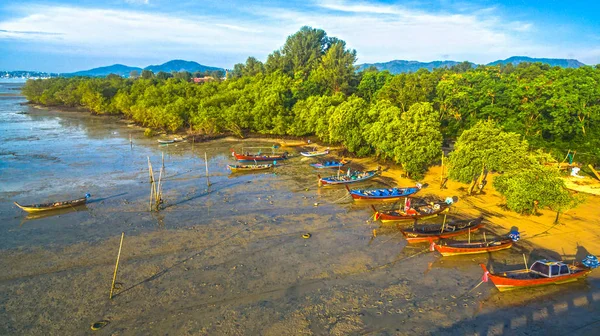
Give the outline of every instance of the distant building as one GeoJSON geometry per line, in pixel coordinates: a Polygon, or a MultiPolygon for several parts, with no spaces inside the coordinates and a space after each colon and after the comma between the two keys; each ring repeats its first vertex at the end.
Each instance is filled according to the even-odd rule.
{"type": "Polygon", "coordinates": [[[215,78],[208,76],[204,76],[206,77],[198,78],[193,78],[194,83],[204,83],[215,80],[213,79],[215,78]]]}

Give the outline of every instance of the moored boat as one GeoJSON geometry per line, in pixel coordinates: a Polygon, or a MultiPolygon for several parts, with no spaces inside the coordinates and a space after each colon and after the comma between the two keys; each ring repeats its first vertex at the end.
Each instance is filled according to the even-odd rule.
{"type": "Polygon", "coordinates": [[[245,154],[241,154],[233,152],[232,151],[232,155],[239,161],[270,161],[287,159],[288,158],[288,154],[289,153],[285,152],[281,154],[273,154],[269,155],[261,154],[251,154],[247,152],[245,154]]]}
{"type": "Polygon", "coordinates": [[[432,241],[431,244],[431,251],[436,250],[443,256],[451,256],[471,254],[485,253],[498,251],[511,248],[513,244],[513,240],[509,239],[503,239],[499,241],[479,241],[475,242],[461,241],[449,241],[444,244],[438,244],[432,241]]]}
{"type": "Polygon", "coordinates": [[[472,219],[453,221],[449,223],[416,225],[410,228],[401,229],[401,231],[409,243],[416,243],[430,241],[435,241],[444,238],[449,238],[465,234],[476,231],[484,225],[482,216],[477,218],[472,219]]]}
{"type": "Polygon", "coordinates": [[[543,259],[534,262],[529,268],[499,273],[491,273],[484,264],[479,264],[484,272],[482,279],[485,283],[490,279],[497,289],[501,292],[520,288],[534,287],[553,284],[562,284],[576,281],[588,275],[592,269],[583,265],[577,265],[567,264],[560,261],[556,261],[543,259]]]}
{"type": "Polygon", "coordinates": [[[346,186],[346,188],[351,196],[355,200],[371,200],[390,201],[394,201],[414,194],[421,189],[422,185],[418,184],[414,187],[398,188],[366,189],[351,189],[346,186]]]}
{"type": "Polygon", "coordinates": [[[318,174],[319,180],[319,186],[346,184],[360,182],[370,179],[378,175],[382,170],[378,169],[376,170],[361,172],[355,172],[348,174],[330,176],[326,177],[322,177],[318,174]]]}
{"type": "Polygon", "coordinates": [[[22,205],[15,201],[14,204],[23,210],[30,213],[60,209],[81,205],[86,203],[88,198],[92,197],[90,194],[86,194],[83,198],[73,200],[58,202],[47,203],[26,205],[22,205]]]}
{"type": "Polygon", "coordinates": [[[347,164],[348,162],[344,160],[340,161],[326,161],[322,163],[318,163],[310,164],[313,168],[319,169],[332,168],[340,168],[347,164]]]}
{"type": "Polygon", "coordinates": [[[231,165],[231,164],[226,166],[233,172],[241,172],[252,171],[263,170],[271,168],[275,165],[271,164],[265,164],[245,165],[231,165]]]}
{"type": "Polygon", "coordinates": [[[320,151],[314,151],[300,152],[301,155],[307,157],[321,156],[324,155],[329,154],[330,151],[328,147],[327,149],[320,151]]]}
{"type": "Polygon", "coordinates": [[[406,198],[404,206],[402,209],[378,210],[373,206],[371,206],[374,212],[374,219],[379,220],[383,222],[404,221],[419,219],[426,219],[436,217],[441,214],[448,211],[452,203],[456,202],[458,198],[456,196],[452,198],[449,198],[445,201],[437,200],[439,201],[430,201],[420,198],[406,198]]]}
{"type": "Polygon", "coordinates": [[[173,143],[182,141],[184,139],[178,138],[173,138],[175,139],[162,140],[158,140],[156,141],[160,144],[171,144],[173,143]]]}

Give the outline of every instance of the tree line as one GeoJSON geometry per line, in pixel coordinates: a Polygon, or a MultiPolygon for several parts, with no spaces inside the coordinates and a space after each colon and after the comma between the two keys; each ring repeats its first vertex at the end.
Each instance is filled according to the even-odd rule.
{"type": "Polygon", "coordinates": [[[304,27],[288,38],[282,47],[270,54],[264,63],[250,56],[244,64],[236,64],[226,80],[216,80],[199,85],[192,83],[187,74],[157,75],[142,73],[140,77],[127,79],[112,75],[105,78],[57,78],[27,81],[22,91],[29,101],[46,105],[78,106],[98,114],[121,114],[147,127],[172,132],[184,130],[207,135],[229,132],[240,135],[246,130],[259,133],[300,136],[315,136],[325,143],[341,144],[358,156],[373,155],[401,164],[408,173],[417,177],[439,158],[443,141],[454,140],[482,121],[493,121],[496,128],[526,142],[527,149],[542,149],[561,159],[569,149],[577,151],[579,160],[594,163],[600,162],[600,67],[565,68],[553,67],[540,63],[473,67],[468,62],[449,68],[395,75],[372,68],[356,72],[356,51],[347,48],[344,41],[328,36],[323,30],[304,27]]]}

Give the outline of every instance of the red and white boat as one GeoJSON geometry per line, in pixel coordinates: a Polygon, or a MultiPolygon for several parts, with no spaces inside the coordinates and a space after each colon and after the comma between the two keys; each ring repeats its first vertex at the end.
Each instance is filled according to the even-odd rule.
{"type": "Polygon", "coordinates": [[[555,261],[543,259],[534,262],[529,268],[499,273],[491,273],[484,264],[479,264],[484,272],[482,281],[486,282],[490,280],[500,292],[521,288],[534,287],[553,284],[562,284],[576,281],[588,275],[592,269],[581,265],[574,265],[566,264],[560,261],[555,261]]]}
{"type": "Polygon", "coordinates": [[[476,242],[460,241],[449,241],[442,244],[438,244],[432,241],[430,248],[431,251],[437,250],[442,256],[451,256],[484,253],[493,252],[511,248],[513,244],[513,240],[509,239],[504,239],[499,241],[480,241],[476,242]]]}
{"type": "Polygon", "coordinates": [[[261,154],[249,154],[251,153],[241,154],[233,152],[232,151],[232,155],[239,161],[270,161],[283,160],[288,158],[288,154],[289,153],[285,152],[281,154],[273,154],[269,155],[261,154]]]}

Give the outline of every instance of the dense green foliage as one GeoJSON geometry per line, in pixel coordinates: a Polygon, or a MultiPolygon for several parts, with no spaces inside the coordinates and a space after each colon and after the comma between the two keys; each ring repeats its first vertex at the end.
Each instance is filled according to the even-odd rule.
{"type": "Polygon", "coordinates": [[[548,207],[553,210],[558,211],[564,211],[577,205],[580,200],[578,197],[572,197],[567,189],[565,189],[564,182],[561,178],[557,169],[535,164],[527,168],[520,170],[516,170],[499,176],[494,179],[494,188],[504,195],[506,199],[506,206],[511,210],[521,213],[527,213],[534,214],[537,208],[541,208],[548,207]]]}
{"type": "Polygon", "coordinates": [[[508,158],[519,157],[528,146],[549,150],[557,157],[564,156],[568,149],[577,150],[578,159],[588,162],[600,162],[600,68],[588,67],[566,69],[540,64],[471,67],[470,63],[460,64],[450,69],[422,70],[408,74],[393,75],[368,69],[362,72],[355,72],[356,52],[346,48],[345,42],[328,36],[323,30],[305,27],[289,37],[283,47],[273,52],[264,64],[251,56],[244,64],[237,64],[226,80],[195,84],[189,80],[189,73],[153,73],[144,69],[137,78],[126,79],[116,76],[101,78],[58,78],[28,81],[22,91],[30,101],[42,104],[82,107],[99,114],[122,114],[147,127],[173,132],[180,130],[209,134],[229,131],[239,135],[245,130],[267,134],[285,134],[299,136],[315,135],[324,142],[343,144],[350,151],[360,155],[375,153],[381,157],[399,162],[412,174],[418,174],[439,155],[440,135],[453,140],[472,127],[485,127],[478,123],[483,120],[492,120],[507,133],[498,134],[489,129],[480,140],[486,154],[482,157],[467,154],[472,148],[456,146],[461,159],[455,154],[452,160],[458,167],[472,160],[480,160],[463,172],[451,174],[454,178],[465,181],[477,173],[484,162],[490,170],[505,171],[508,158]],[[502,159],[495,158],[490,151],[502,150],[502,159]],[[509,141],[509,145],[501,145],[500,141],[509,141]]]}
{"type": "Polygon", "coordinates": [[[522,141],[520,135],[515,133],[502,131],[493,121],[480,121],[473,127],[463,132],[455,144],[454,150],[450,155],[450,160],[449,177],[453,179],[466,183],[471,182],[474,178],[479,176],[484,167],[490,171],[497,172],[504,172],[527,166],[528,145],[526,141],[522,141]]]}
{"type": "Polygon", "coordinates": [[[439,113],[434,110],[430,103],[414,103],[407,112],[403,112],[386,100],[381,100],[372,106],[369,115],[374,122],[367,126],[364,133],[368,142],[375,150],[378,156],[391,159],[395,162],[401,164],[405,171],[415,178],[421,177],[431,163],[440,157],[441,153],[442,137],[440,130],[439,113]]]}

